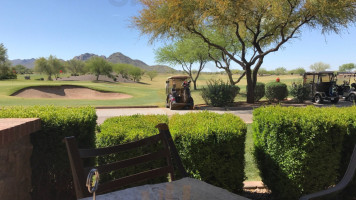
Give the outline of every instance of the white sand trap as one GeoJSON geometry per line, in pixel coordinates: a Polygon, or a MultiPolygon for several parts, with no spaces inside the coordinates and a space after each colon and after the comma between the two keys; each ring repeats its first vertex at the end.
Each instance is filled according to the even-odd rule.
{"type": "Polygon", "coordinates": [[[27,98],[45,98],[68,99],[88,99],[99,100],[118,99],[122,99],[131,98],[132,96],[125,94],[110,92],[103,92],[83,87],[77,86],[66,85],[62,86],[35,86],[26,88],[19,91],[11,95],[12,96],[27,98]]]}

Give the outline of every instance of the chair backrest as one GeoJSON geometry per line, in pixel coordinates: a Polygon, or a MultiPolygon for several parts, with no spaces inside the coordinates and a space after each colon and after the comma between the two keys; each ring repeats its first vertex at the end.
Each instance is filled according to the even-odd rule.
{"type": "Polygon", "coordinates": [[[140,140],[133,142],[120,145],[103,148],[91,149],[78,149],[75,138],[73,137],[66,137],[65,141],[70,162],[77,199],[91,196],[86,187],[86,177],[91,168],[96,168],[100,174],[122,169],[155,160],[162,159],[166,159],[166,164],[161,167],[130,175],[114,180],[103,183],[100,184],[96,193],[99,194],[119,189],[126,185],[162,176],[167,176],[168,173],[171,180],[174,180],[174,169],[172,160],[172,156],[175,161],[175,163],[182,176],[187,176],[187,175],[172,139],[167,124],[160,124],[155,127],[159,129],[159,134],[140,140]],[[84,168],[82,159],[103,156],[118,153],[129,150],[158,143],[162,143],[164,149],[149,153],[135,157],[103,165],[84,168]]]}

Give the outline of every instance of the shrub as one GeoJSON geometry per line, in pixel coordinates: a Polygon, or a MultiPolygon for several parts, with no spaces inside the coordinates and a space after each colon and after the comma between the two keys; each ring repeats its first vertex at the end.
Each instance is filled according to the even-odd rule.
{"type": "Polygon", "coordinates": [[[207,83],[207,87],[203,87],[201,93],[201,95],[206,104],[217,107],[227,106],[229,103],[233,103],[236,96],[239,93],[240,89],[239,87],[234,85],[230,85],[229,83],[226,83],[221,80],[209,80],[207,83]]]}
{"type": "Polygon", "coordinates": [[[312,107],[301,108],[276,106],[278,107],[267,107],[254,110],[253,115],[253,132],[255,151],[255,157],[261,173],[262,180],[269,188],[276,199],[298,199],[301,195],[315,192],[326,188],[334,184],[340,176],[339,170],[343,147],[343,139],[347,129],[347,121],[343,120],[336,113],[342,111],[337,108],[323,108],[323,109],[312,107]]]}
{"type": "MultiPolygon", "coordinates": [[[[265,84],[260,82],[257,82],[255,87],[254,90],[254,99],[255,101],[259,101],[261,98],[265,96],[265,84]]],[[[248,87],[246,87],[246,90],[248,90],[248,87]]]]}
{"type": "Polygon", "coordinates": [[[183,163],[188,173],[195,178],[200,179],[216,186],[224,188],[233,192],[238,192],[242,191],[243,183],[245,177],[244,170],[244,154],[246,131],[246,126],[241,119],[232,114],[218,114],[210,112],[201,112],[199,113],[189,113],[182,115],[176,114],[171,117],[169,124],[173,139],[176,145],[183,163]]]}
{"type": "MultiPolygon", "coordinates": [[[[100,133],[97,134],[97,139],[96,141],[97,147],[105,147],[117,145],[135,141],[149,137],[155,135],[159,133],[158,129],[154,127],[160,123],[168,123],[168,117],[165,115],[133,115],[131,116],[123,116],[110,118],[104,121],[104,122],[100,127],[100,133]]],[[[126,168],[118,171],[112,172],[110,174],[101,176],[102,181],[112,180],[121,177],[140,172],[147,170],[150,167],[158,167],[163,165],[164,160],[162,161],[157,161],[151,162],[134,167],[130,168],[126,168]]],[[[149,146],[142,149],[127,151],[123,154],[115,154],[99,158],[98,161],[99,165],[100,165],[134,157],[145,154],[142,152],[151,152],[156,150],[162,146],[155,146],[153,147],[149,146]]],[[[168,181],[164,177],[163,178],[151,180],[144,182],[147,184],[168,181]]]]}
{"type": "Polygon", "coordinates": [[[290,90],[289,92],[299,103],[303,103],[305,100],[309,98],[310,90],[310,85],[309,87],[304,85],[301,83],[296,83],[298,84],[293,84],[291,88],[290,86],[290,90]]]}
{"type": "Polygon", "coordinates": [[[67,136],[75,136],[78,144],[79,148],[95,148],[95,129],[97,116],[94,108],[88,107],[67,108],[63,107],[47,106],[39,106],[25,107],[18,106],[14,107],[3,107],[0,111],[0,118],[41,118],[41,130],[35,133],[31,134],[31,141],[33,145],[33,149],[31,161],[32,173],[32,199],[75,199],[75,194],[72,182],[72,176],[67,153],[63,139],[67,136]]]}
{"type": "Polygon", "coordinates": [[[265,87],[266,87],[265,95],[268,100],[271,101],[276,101],[274,100],[280,101],[284,99],[288,96],[288,92],[287,85],[283,83],[279,82],[269,82],[271,83],[267,83],[265,87]]]}

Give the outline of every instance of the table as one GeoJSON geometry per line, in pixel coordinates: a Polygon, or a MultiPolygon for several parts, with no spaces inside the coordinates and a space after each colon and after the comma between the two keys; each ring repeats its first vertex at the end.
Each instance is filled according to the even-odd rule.
{"type": "MultiPolygon", "coordinates": [[[[246,198],[238,195],[237,195],[226,190],[209,184],[199,180],[191,178],[183,178],[175,181],[150,185],[146,185],[130,188],[109,193],[96,196],[96,200],[250,200],[246,198]]],[[[92,200],[92,197],[88,197],[80,200],[92,200]]]]}

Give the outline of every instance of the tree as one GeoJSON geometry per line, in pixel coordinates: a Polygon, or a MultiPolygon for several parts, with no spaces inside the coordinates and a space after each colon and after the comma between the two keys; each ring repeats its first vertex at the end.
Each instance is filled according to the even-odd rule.
{"type": "Polygon", "coordinates": [[[0,80],[3,79],[9,79],[16,78],[16,74],[13,74],[10,69],[11,64],[9,60],[8,61],[7,50],[3,44],[1,42],[0,47],[0,80]]]}
{"type": "Polygon", "coordinates": [[[85,74],[86,70],[85,69],[85,63],[83,61],[75,59],[71,59],[66,62],[66,68],[74,75],[85,74]]]}
{"type": "Polygon", "coordinates": [[[285,75],[287,73],[287,69],[283,67],[279,67],[275,69],[274,72],[276,75],[285,75]]]}
{"type": "Polygon", "coordinates": [[[352,63],[347,63],[349,64],[344,64],[340,66],[339,67],[339,71],[341,72],[345,72],[350,71],[356,68],[356,64],[352,63]]]}
{"type": "Polygon", "coordinates": [[[306,72],[304,68],[300,67],[289,71],[290,74],[297,74],[302,75],[306,72]]]}
{"type": "Polygon", "coordinates": [[[118,63],[113,65],[113,71],[114,71],[122,76],[122,78],[129,79],[129,72],[131,68],[136,67],[130,64],[118,63]]]}
{"type": "Polygon", "coordinates": [[[65,63],[64,63],[60,60],[54,56],[50,55],[47,61],[52,70],[53,74],[54,75],[56,80],[57,80],[57,79],[61,73],[65,73],[66,71],[65,63]]]}
{"type": "Polygon", "coordinates": [[[150,79],[152,82],[153,78],[155,78],[158,74],[158,72],[154,70],[152,71],[150,71],[146,72],[146,74],[150,79]]]}
{"type": "Polygon", "coordinates": [[[96,76],[96,80],[99,80],[99,76],[102,75],[106,75],[110,77],[113,70],[112,71],[112,67],[111,63],[110,63],[103,58],[99,57],[93,57],[87,62],[87,66],[90,72],[91,72],[96,76]]]}
{"type": "Polygon", "coordinates": [[[241,66],[245,73],[248,87],[247,94],[247,103],[254,103],[254,88],[256,84],[258,71],[262,65],[265,56],[277,51],[287,42],[291,39],[299,37],[301,34],[302,27],[318,28],[320,27],[323,33],[330,31],[338,33],[343,28],[347,28],[350,23],[356,22],[356,15],[355,0],[314,0],[316,1],[307,0],[194,0],[189,1],[183,0],[169,0],[165,1],[149,0],[139,0],[143,4],[143,8],[138,16],[133,19],[135,26],[140,29],[141,33],[151,35],[151,41],[162,38],[178,38],[184,35],[191,34],[200,38],[211,48],[217,49],[234,62],[241,66]],[[225,47],[209,37],[210,35],[205,32],[206,29],[211,29],[222,35],[230,35],[234,37],[230,42],[234,43],[225,47]],[[235,46],[237,51],[231,51],[231,46],[235,46]]]}
{"type": "Polygon", "coordinates": [[[43,57],[41,57],[35,61],[35,65],[34,70],[37,72],[43,73],[47,75],[48,75],[48,80],[52,80],[53,70],[47,61],[47,59],[43,57]]]}
{"type": "Polygon", "coordinates": [[[330,65],[322,62],[319,62],[312,64],[309,68],[313,71],[317,72],[324,71],[328,69],[330,69],[330,65]]]}
{"type": "Polygon", "coordinates": [[[144,72],[141,68],[137,67],[133,66],[135,67],[131,67],[128,72],[129,76],[133,79],[134,82],[139,82],[144,74],[144,72]]]}
{"type": "Polygon", "coordinates": [[[25,74],[28,70],[29,69],[24,66],[20,64],[17,65],[12,68],[17,72],[15,73],[21,74],[25,74]]]}
{"type": "Polygon", "coordinates": [[[209,60],[208,51],[208,46],[198,38],[188,38],[188,37],[177,41],[174,43],[158,49],[155,53],[157,62],[162,63],[168,63],[174,65],[180,65],[185,73],[189,76],[192,81],[194,86],[194,90],[198,89],[196,83],[202,70],[204,69],[205,65],[209,60]],[[194,64],[198,62],[198,69],[194,69],[194,64]]]}

